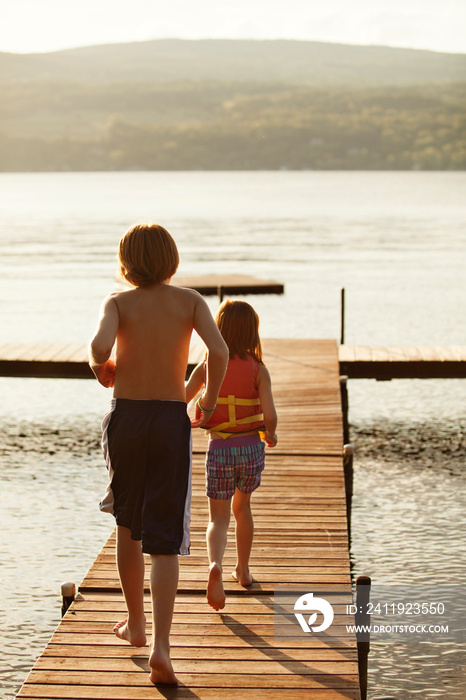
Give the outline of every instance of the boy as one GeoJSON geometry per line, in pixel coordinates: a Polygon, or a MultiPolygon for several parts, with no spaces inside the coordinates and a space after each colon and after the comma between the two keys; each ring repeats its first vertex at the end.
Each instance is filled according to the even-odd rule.
{"type": "Polygon", "coordinates": [[[209,419],[210,411],[215,405],[228,360],[228,351],[206,303],[197,292],[169,285],[180,262],[175,242],[163,227],[154,224],[132,226],[119,243],[120,274],[134,288],[109,295],[103,302],[96,332],[90,344],[89,363],[98,381],[105,387],[113,387],[112,407],[103,424],[103,444],[110,476],[110,484],[100,508],[115,514],[117,526],[117,564],[128,613],[127,618],[114,626],[114,634],[135,646],[146,645],[144,606],[144,552],[151,554],[151,587],[153,634],[149,660],[151,669],[150,678],[153,683],[177,684],[170,658],[169,638],[178,579],[178,554],[189,554],[190,447],[191,425],[186,412],[185,378],[191,334],[195,329],[207,347],[207,380],[202,402],[204,410],[191,427],[200,427],[209,419]],[[109,358],[116,341],[116,363],[109,358]]]}

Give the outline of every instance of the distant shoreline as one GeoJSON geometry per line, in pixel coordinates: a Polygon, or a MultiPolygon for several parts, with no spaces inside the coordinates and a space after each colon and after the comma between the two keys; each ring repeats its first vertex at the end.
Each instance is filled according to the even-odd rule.
{"type": "Polygon", "coordinates": [[[466,170],[466,55],[406,49],[280,40],[156,40],[144,42],[88,47],[45,54],[21,55],[0,53],[0,87],[3,95],[0,110],[0,172],[129,171],[339,170],[358,171],[414,170],[457,171],[466,170]]]}
{"type": "Polygon", "coordinates": [[[466,171],[466,166],[459,168],[421,168],[417,167],[405,168],[345,168],[341,167],[329,168],[260,168],[215,168],[171,168],[150,169],[142,168],[100,169],[75,169],[65,168],[61,170],[55,169],[22,169],[0,170],[0,174],[5,175],[24,174],[22,175],[45,174],[65,175],[70,174],[96,174],[125,173],[243,173],[259,173],[263,172],[276,173],[294,173],[301,172],[332,173],[350,172],[360,173],[364,172],[369,173],[448,173],[457,174],[466,171]]]}

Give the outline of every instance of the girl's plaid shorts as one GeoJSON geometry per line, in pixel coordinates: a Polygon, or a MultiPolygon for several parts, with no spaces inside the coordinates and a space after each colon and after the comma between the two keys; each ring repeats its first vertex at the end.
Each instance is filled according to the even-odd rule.
{"type": "Polygon", "coordinates": [[[206,463],[206,474],[207,496],[213,499],[225,500],[233,497],[236,488],[243,493],[251,493],[260,485],[262,472],[265,464],[265,447],[264,442],[253,444],[215,449],[211,449],[207,452],[206,463]]]}

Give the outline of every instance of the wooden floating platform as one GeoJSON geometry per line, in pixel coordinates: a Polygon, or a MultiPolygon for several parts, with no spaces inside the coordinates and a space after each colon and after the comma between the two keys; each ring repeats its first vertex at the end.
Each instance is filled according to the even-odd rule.
{"type": "MultiPolygon", "coordinates": [[[[227,599],[225,610],[215,613],[204,600],[208,563],[205,545],[205,531],[208,519],[204,471],[206,439],[203,431],[194,431],[192,524],[192,555],[180,558],[180,579],[171,637],[174,669],[182,685],[177,688],[156,688],[149,682],[148,649],[133,648],[113,635],[112,626],[124,613],[125,608],[115,565],[115,533],[111,535],[80,586],[78,594],[19,693],[18,698],[113,700],[165,699],[238,700],[253,698],[260,700],[360,700],[356,638],[352,636],[319,638],[304,634],[300,629],[281,640],[274,635],[274,590],[279,584],[293,584],[303,591],[321,590],[333,583],[342,587],[345,603],[352,601],[343,464],[342,419],[337,342],[333,341],[271,340],[264,341],[265,360],[271,372],[279,418],[279,444],[272,450],[268,450],[262,484],[253,497],[255,532],[251,569],[256,580],[250,588],[242,588],[229,576],[235,562],[233,522],[223,568],[227,599]]],[[[151,599],[145,594],[148,614],[151,599]]]]}
{"type": "Polygon", "coordinates": [[[182,287],[186,287],[194,289],[204,296],[215,295],[222,297],[226,295],[230,296],[245,295],[276,294],[280,295],[284,293],[284,284],[271,280],[264,280],[245,275],[225,275],[186,276],[180,276],[176,275],[173,279],[173,284],[182,287]]]}

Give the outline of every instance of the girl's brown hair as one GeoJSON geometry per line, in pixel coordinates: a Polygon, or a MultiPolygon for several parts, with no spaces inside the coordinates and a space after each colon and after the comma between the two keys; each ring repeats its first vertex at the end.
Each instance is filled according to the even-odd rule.
{"type": "Polygon", "coordinates": [[[127,231],[120,241],[118,253],[120,266],[120,273],[123,278],[135,287],[142,287],[163,282],[174,275],[179,265],[179,254],[174,240],[165,228],[156,224],[136,224],[127,231]]]}
{"type": "Polygon", "coordinates": [[[259,318],[253,307],[243,301],[236,301],[226,300],[219,308],[215,319],[220,332],[228,347],[230,358],[232,358],[236,355],[245,360],[248,354],[252,355],[259,363],[263,364],[261,343],[259,335],[259,318]]]}

